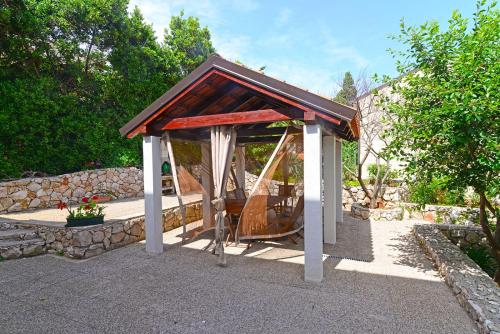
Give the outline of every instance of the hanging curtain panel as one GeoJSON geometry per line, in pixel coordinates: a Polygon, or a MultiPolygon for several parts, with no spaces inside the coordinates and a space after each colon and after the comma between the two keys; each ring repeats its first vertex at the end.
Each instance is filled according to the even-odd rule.
{"type": "Polygon", "coordinates": [[[215,252],[218,256],[218,264],[224,266],[226,265],[223,242],[224,238],[224,212],[225,208],[224,201],[226,190],[226,186],[229,173],[234,152],[236,140],[236,132],[233,126],[212,126],[211,131],[212,159],[212,165],[214,185],[214,198],[213,202],[216,212],[215,222],[216,226],[215,233],[215,242],[216,240],[215,252]]]}

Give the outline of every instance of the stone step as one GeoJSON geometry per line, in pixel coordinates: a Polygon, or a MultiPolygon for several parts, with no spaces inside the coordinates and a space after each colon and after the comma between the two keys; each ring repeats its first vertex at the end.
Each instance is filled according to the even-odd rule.
{"type": "Polygon", "coordinates": [[[46,253],[46,245],[44,240],[39,238],[23,240],[0,240],[0,255],[4,260],[11,259],[16,259],[16,258],[33,256],[41,254],[46,253]]]}
{"type": "Polygon", "coordinates": [[[5,240],[25,240],[34,239],[38,237],[36,232],[35,230],[27,229],[10,229],[6,230],[0,230],[0,241],[5,240]]]}
{"type": "Polygon", "coordinates": [[[10,223],[2,221],[0,221],[0,231],[6,230],[10,230],[10,229],[14,228],[10,223]]]}

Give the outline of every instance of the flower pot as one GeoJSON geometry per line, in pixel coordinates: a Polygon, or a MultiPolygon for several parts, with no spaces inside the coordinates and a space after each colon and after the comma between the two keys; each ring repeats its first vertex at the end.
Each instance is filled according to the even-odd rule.
{"type": "Polygon", "coordinates": [[[95,217],[91,217],[71,218],[67,218],[67,223],[64,227],[77,227],[94,225],[103,224],[104,220],[104,216],[97,216],[95,217]]]}

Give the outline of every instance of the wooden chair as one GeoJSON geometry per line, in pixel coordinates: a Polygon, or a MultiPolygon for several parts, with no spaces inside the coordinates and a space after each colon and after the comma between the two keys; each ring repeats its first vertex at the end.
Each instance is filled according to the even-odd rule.
{"type": "MultiPolygon", "coordinates": [[[[295,224],[302,215],[304,208],[304,198],[302,195],[298,200],[296,205],[290,216],[285,213],[277,217],[273,223],[269,225],[269,235],[275,235],[284,234],[292,230],[295,224]]],[[[294,242],[296,241],[292,239],[294,242]]]]}

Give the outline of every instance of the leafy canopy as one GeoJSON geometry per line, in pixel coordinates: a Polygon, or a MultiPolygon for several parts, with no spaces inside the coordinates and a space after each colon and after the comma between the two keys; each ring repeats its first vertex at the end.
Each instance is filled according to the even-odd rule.
{"type": "Polygon", "coordinates": [[[124,166],[141,164],[141,144],[139,138],[131,140],[120,137],[118,129],[202,62],[214,51],[208,29],[201,27],[197,19],[181,15],[173,17],[161,43],[157,41],[151,25],[147,24],[137,7],[128,13],[128,0],[15,0],[2,2],[0,11],[0,178],[18,177],[25,171],[39,171],[54,174],[79,170],[92,166],[124,166]]]}
{"type": "Polygon", "coordinates": [[[499,118],[500,88],[500,13],[495,3],[488,5],[481,0],[471,23],[455,11],[452,16],[447,30],[441,30],[437,22],[429,22],[417,27],[407,27],[402,20],[400,34],[394,37],[406,47],[401,51],[392,53],[398,58],[397,67],[404,78],[392,84],[397,101],[389,101],[388,108],[394,125],[387,135],[391,137],[390,151],[408,163],[407,171],[412,175],[429,180],[433,177],[446,180],[446,186],[452,188],[471,186],[479,193],[488,191],[497,195],[500,179],[500,122],[499,118]]]}

